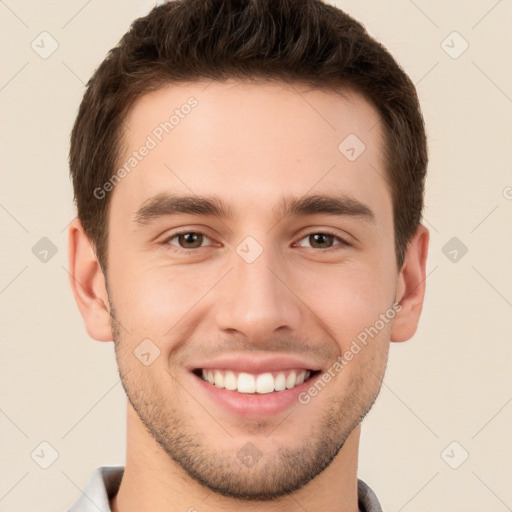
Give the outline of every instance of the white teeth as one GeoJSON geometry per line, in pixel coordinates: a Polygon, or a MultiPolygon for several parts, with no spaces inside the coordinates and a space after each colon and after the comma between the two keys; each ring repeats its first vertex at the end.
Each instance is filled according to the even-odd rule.
{"type": "Polygon", "coordinates": [[[216,370],[214,374],[214,382],[216,387],[223,388],[224,386],[224,375],[218,370],[216,370]]]}
{"type": "Polygon", "coordinates": [[[256,380],[256,389],[257,393],[263,394],[270,393],[274,391],[274,379],[271,373],[259,374],[256,380]]]}
{"type": "Polygon", "coordinates": [[[312,372],[304,370],[300,371],[291,370],[287,377],[284,371],[274,374],[267,372],[261,374],[255,375],[243,372],[237,373],[230,371],[202,369],[202,379],[219,388],[224,388],[231,391],[238,391],[239,393],[254,394],[252,393],[264,394],[291,389],[307,380],[310,376],[312,372]]]}
{"type": "Polygon", "coordinates": [[[256,385],[254,376],[250,374],[246,373],[240,373],[238,377],[237,388],[239,393],[254,393],[256,390],[256,385]]]}
{"type": "Polygon", "coordinates": [[[275,391],[281,391],[285,389],[286,389],[286,379],[285,374],[281,372],[281,373],[278,374],[274,380],[274,385],[275,391]]]}
{"type": "Polygon", "coordinates": [[[296,385],[296,376],[295,372],[291,372],[286,379],[286,380],[285,384],[287,389],[291,389],[292,388],[296,385]]]}
{"type": "Polygon", "coordinates": [[[237,379],[233,371],[227,371],[224,378],[224,385],[225,389],[230,390],[236,390],[237,388],[237,379]]]}

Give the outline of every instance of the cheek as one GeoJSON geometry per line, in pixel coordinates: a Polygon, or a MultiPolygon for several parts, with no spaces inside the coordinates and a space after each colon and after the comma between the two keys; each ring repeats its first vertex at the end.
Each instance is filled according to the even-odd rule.
{"type": "Polygon", "coordinates": [[[126,326],[132,339],[147,338],[162,341],[166,338],[172,337],[172,330],[178,329],[181,322],[189,315],[193,316],[194,308],[205,294],[212,288],[217,280],[209,278],[202,270],[200,280],[197,275],[198,270],[173,268],[157,266],[153,267],[139,265],[131,269],[118,269],[117,273],[119,285],[113,298],[117,316],[126,326]],[[127,280],[124,276],[130,276],[127,280]]]}
{"type": "Polygon", "coordinates": [[[342,348],[366,328],[374,325],[380,318],[380,314],[385,314],[392,305],[394,290],[393,279],[390,279],[391,272],[383,272],[378,265],[364,265],[356,263],[340,266],[328,265],[312,270],[303,269],[302,276],[307,275],[307,279],[297,280],[296,285],[297,294],[308,307],[326,326],[342,348]]]}

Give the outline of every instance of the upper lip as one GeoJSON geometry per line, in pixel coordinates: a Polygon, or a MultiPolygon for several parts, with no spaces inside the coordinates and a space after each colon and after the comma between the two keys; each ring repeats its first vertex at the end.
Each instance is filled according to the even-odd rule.
{"type": "Polygon", "coordinates": [[[274,372],[290,370],[294,369],[316,371],[320,369],[319,365],[311,361],[302,360],[298,358],[287,356],[260,357],[252,356],[225,356],[220,358],[208,360],[197,364],[189,368],[191,371],[201,369],[212,369],[227,370],[257,374],[268,372],[274,372]]]}

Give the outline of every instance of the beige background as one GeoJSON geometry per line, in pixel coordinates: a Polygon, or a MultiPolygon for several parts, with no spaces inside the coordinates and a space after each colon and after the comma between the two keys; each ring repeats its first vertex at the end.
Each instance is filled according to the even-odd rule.
{"type": "MultiPolygon", "coordinates": [[[[417,84],[429,132],[430,160],[425,216],[431,235],[425,310],[416,336],[407,343],[392,345],[387,373],[380,397],[363,425],[359,476],[373,487],[386,511],[512,511],[512,346],[510,338],[512,304],[511,243],[512,197],[511,153],[512,117],[512,1],[341,0],[335,3],[357,18],[389,48],[417,84]],[[442,250],[453,236],[469,250],[454,263],[451,245],[442,250]],[[457,470],[450,467],[459,465],[466,451],[470,456],[457,470]],[[465,40],[470,46],[457,58],[451,58],[463,49],[465,40]]],[[[0,192],[0,221],[3,239],[0,266],[1,348],[0,367],[1,511],[64,511],[79,495],[96,466],[125,463],[125,398],[117,373],[112,343],[97,343],[88,337],[68,285],[66,228],[74,214],[67,162],[69,134],[88,77],[133,21],[155,3],[147,1],[54,0],[50,1],[0,0],[2,66],[0,76],[2,186],[0,192]],[[43,60],[30,45],[45,30],[58,42],[58,50],[43,60]],[[31,250],[42,237],[50,238],[58,252],[46,262],[40,261],[31,250]],[[50,449],[39,444],[45,440],[59,453],[56,461],[45,470],[37,464],[50,462],[50,449]]]]}

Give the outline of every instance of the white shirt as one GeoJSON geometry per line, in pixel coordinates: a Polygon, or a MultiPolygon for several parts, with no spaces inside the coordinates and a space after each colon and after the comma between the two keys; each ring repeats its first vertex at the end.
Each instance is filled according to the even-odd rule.
{"type": "MultiPolygon", "coordinates": [[[[124,466],[103,466],[96,469],[92,475],[82,495],[71,507],[67,512],[112,512],[110,507],[109,500],[115,496],[119,488],[124,470],[124,466]]],[[[358,479],[358,492],[359,508],[364,512],[383,512],[380,504],[373,490],[362,480],[358,479]]]]}

